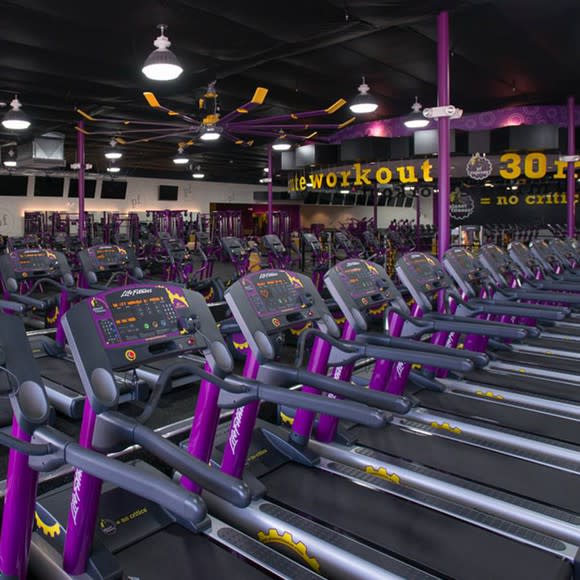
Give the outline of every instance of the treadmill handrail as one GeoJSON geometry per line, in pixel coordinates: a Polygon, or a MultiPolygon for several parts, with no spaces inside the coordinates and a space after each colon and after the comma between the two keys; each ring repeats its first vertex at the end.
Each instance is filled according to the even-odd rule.
{"type": "Polygon", "coordinates": [[[439,330],[449,332],[458,332],[480,335],[493,336],[499,338],[518,340],[522,340],[529,336],[529,332],[530,328],[525,326],[473,319],[468,317],[435,313],[426,313],[425,318],[431,319],[439,321],[440,325],[439,330]]]}

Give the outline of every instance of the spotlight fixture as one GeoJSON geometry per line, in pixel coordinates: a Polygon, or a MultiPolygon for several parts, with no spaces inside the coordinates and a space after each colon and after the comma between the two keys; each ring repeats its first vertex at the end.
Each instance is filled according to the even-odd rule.
{"type": "Polygon", "coordinates": [[[143,74],[151,80],[166,81],[174,80],[180,76],[183,70],[177,58],[172,51],[169,50],[171,43],[164,33],[168,26],[162,24],[158,26],[160,33],[153,43],[156,48],[148,57],[145,62],[142,69],[143,74]]]}
{"type": "Polygon", "coordinates": [[[425,118],[421,112],[422,106],[418,101],[418,97],[415,97],[415,101],[412,107],[412,111],[404,122],[404,125],[408,128],[413,129],[424,128],[429,124],[429,120],[425,118]]]}
{"type": "Polygon", "coordinates": [[[362,77],[362,82],[358,89],[359,93],[354,98],[349,106],[352,113],[359,114],[367,114],[375,112],[378,108],[378,104],[375,98],[370,93],[369,95],[370,88],[365,81],[365,77],[362,77]]]}
{"type": "Polygon", "coordinates": [[[16,157],[16,153],[14,149],[12,148],[8,150],[7,154],[7,158],[3,161],[3,165],[6,167],[16,167],[17,165],[16,157]]]}
{"type": "Polygon", "coordinates": [[[193,179],[202,179],[206,176],[205,175],[201,170],[200,166],[198,164],[192,174],[193,179]]]}
{"type": "Polygon", "coordinates": [[[291,143],[289,143],[283,130],[280,130],[278,138],[273,142],[272,147],[273,150],[282,152],[283,151],[288,151],[292,147],[291,143]]]}
{"type": "Polygon", "coordinates": [[[180,147],[179,146],[177,155],[173,158],[173,163],[177,165],[183,165],[188,163],[189,162],[189,158],[184,154],[184,151],[182,147],[180,147]]]}
{"type": "Polygon", "coordinates": [[[21,108],[21,103],[16,95],[10,103],[11,108],[4,116],[2,123],[3,127],[7,129],[19,131],[28,129],[31,123],[28,117],[21,108]]]}
{"type": "Polygon", "coordinates": [[[120,167],[112,165],[112,166],[107,167],[107,172],[112,173],[119,173],[120,171],[120,167]]]}
{"type": "Polygon", "coordinates": [[[199,138],[203,141],[215,141],[221,138],[221,128],[214,125],[206,125],[202,130],[199,138]]]}
{"type": "Polygon", "coordinates": [[[109,144],[110,146],[107,150],[106,148],[104,155],[107,159],[112,160],[117,160],[121,158],[123,153],[116,148],[117,144],[116,140],[112,138],[109,144]]]}

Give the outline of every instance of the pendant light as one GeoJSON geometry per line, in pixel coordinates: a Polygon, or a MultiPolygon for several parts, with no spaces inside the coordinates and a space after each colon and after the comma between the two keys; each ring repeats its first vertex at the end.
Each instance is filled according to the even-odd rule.
{"type": "Polygon", "coordinates": [[[112,138],[109,144],[110,146],[107,150],[106,148],[104,155],[107,159],[112,160],[119,160],[122,156],[122,152],[117,148],[117,142],[112,138]]]}
{"type": "Polygon", "coordinates": [[[21,103],[16,95],[10,103],[11,108],[4,116],[2,123],[3,127],[7,129],[19,131],[28,129],[31,123],[28,117],[21,108],[21,103]]]}
{"type": "Polygon", "coordinates": [[[111,166],[107,167],[107,172],[112,173],[119,173],[120,171],[120,167],[113,165],[109,165],[111,166]]]}
{"type": "Polygon", "coordinates": [[[148,57],[145,62],[142,69],[143,74],[151,80],[166,81],[174,80],[180,76],[183,70],[177,58],[172,51],[169,50],[171,43],[164,33],[167,28],[167,25],[158,25],[160,33],[153,43],[156,48],[148,57]]]}
{"type": "Polygon", "coordinates": [[[184,151],[182,147],[178,147],[178,153],[173,158],[173,163],[177,165],[183,165],[188,163],[189,162],[189,158],[184,154],[184,151]]]}
{"type": "Polygon", "coordinates": [[[17,165],[16,157],[16,153],[14,149],[10,148],[7,153],[7,158],[3,161],[3,165],[6,167],[16,167],[17,165]]]}
{"type": "Polygon", "coordinates": [[[272,147],[273,150],[281,152],[291,150],[291,143],[287,140],[286,135],[283,130],[279,130],[279,137],[273,142],[272,147]]]}
{"type": "Polygon", "coordinates": [[[369,92],[370,88],[365,81],[365,77],[362,77],[362,82],[358,89],[359,93],[354,98],[349,106],[350,110],[355,114],[367,114],[375,112],[378,108],[378,104],[376,100],[369,92]]]}
{"type": "Polygon", "coordinates": [[[412,111],[405,121],[404,120],[404,125],[408,128],[412,129],[416,129],[423,128],[429,125],[429,120],[422,115],[421,111],[423,106],[418,101],[418,97],[415,97],[415,101],[412,107],[412,111]]]}
{"type": "Polygon", "coordinates": [[[200,136],[200,140],[205,141],[216,141],[220,139],[221,135],[221,128],[214,125],[206,125],[202,130],[200,136]]]}
{"type": "Polygon", "coordinates": [[[201,170],[200,166],[198,164],[195,169],[193,173],[192,172],[192,177],[195,179],[202,179],[206,176],[205,175],[201,170]]]}

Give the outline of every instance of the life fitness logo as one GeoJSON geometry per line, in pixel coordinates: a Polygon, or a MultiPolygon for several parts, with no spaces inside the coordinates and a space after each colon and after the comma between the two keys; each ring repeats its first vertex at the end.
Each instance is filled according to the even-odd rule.
{"type": "Polygon", "coordinates": [[[137,356],[136,352],[132,349],[129,349],[125,351],[124,355],[126,359],[130,362],[134,362],[136,360],[137,356]]]}
{"type": "Polygon", "coordinates": [[[120,296],[122,298],[128,298],[133,297],[139,295],[150,294],[153,290],[150,288],[137,288],[135,289],[128,289],[123,291],[120,296]]]}

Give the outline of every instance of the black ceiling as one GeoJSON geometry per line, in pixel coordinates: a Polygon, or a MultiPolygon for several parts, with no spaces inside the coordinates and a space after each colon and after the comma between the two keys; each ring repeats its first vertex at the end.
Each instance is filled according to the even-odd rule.
{"type": "MultiPolygon", "coordinates": [[[[564,102],[566,95],[580,93],[580,2],[576,0],[474,0],[439,2],[431,0],[262,0],[245,2],[228,0],[102,0],[95,2],[72,0],[0,0],[0,99],[9,100],[11,92],[18,92],[24,107],[35,122],[28,134],[57,130],[67,133],[67,160],[74,161],[75,107],[116,117],[159,119],[161,115],[147,108],[142,96],[144,90],[153,90],[163,104],[187,113],[208,82],[217,79],[222,111],[226,112],[248,100],[257,85],[270,89],[266,103],[253,115],[275,114],[326,107],[340,97],[352,98],[363,73],[381,104],[376,118],[406,114],[415,95],[426,105],[436,102],[436,13],[443,7],[450,9],[452,102],[470,112],[511,104],[564,102]],[[168,83],[148,82],[139,70],[152,48],[158,22],[169,25],[168,35],[185,71],[179,79],[168,83]]],[[[193,147],[193,162],[201,164],[211,180],[256,182],[265,164],[266,150],[258,143],[250,149],[220,141],[214,145],[193,147]]],[[[148,170],[169,177],[174,169],[169,159],[175,150],[175,142],[139,144],[127,151],[122,164],[128,174],[138,174],[148,170]]],[[[103,170],[103,139],[87,138],[87,161],[103,170]]],[[[349,117],[346,107],[336,115],[341,121],[349,117]]],[[[2,140],[7,141],[12,135],[1,133],[2,140]]]]}

